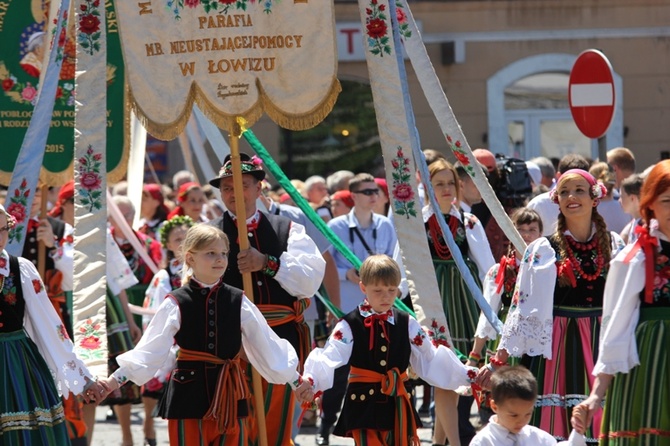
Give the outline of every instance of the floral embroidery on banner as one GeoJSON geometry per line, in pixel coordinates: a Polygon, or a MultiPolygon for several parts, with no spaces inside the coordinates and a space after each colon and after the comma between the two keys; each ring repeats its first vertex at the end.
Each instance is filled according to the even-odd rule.
{"type": "Polygon", "coordinates": [[[101,36],[100,25],[101,25],[99,8],[100,4],[100,0],[85,0],[80,5],[79,23],[77,40],[83,51],[91,56],[100,51],[100,41],[101,36]]]}
{"type": "Polygon", "coordinates": [[[465,149],[462,148],[462,143],[458,140],[453,140],[451,136],[447,134],[446,137],[449,146],[457,160],[461,163],[463,167],[470,176],[473,177],[475,176],[475,170],[472,166],[470,159],[465,149]]]}
{"type": "Polygon", "coordinates": [[[87,319],[79,329],[81,336],[78,342],[77,354],[82,360],[105,359],[107,355],[105,351],[103,351],[101,338],[102,334],[100,323],[94,323],[92,319],[87,319]]]}
{"type": "Polygon", "coordinates": [[[366,17],[366,30],[368,45],[372,54],[383,57],[384,53],[390,55],[392,51],[388,34],[389,28],[387,21],[388,19],[385,13],[386,8],[386,4],[379,4],[377,0],[371,0],[369,7],[365,9],[366,17]]]}
{"type": "Polygon", "coordinates": [[[444,325],[440,325],[434,317],[431,321],[431,329],[427,330],[427,333],[435,347],[442,345],[448,348],[450,347],[447,339],[446,332],[446,328],[444,325]]]}
{"type": "MultiPolygon", "coordinates": [[[[30,82],[19,82],[16,77],[7,70],[4,62],[0,62],[0,84],[5,95],[14,102],[34,105],[36,104],[38,85],[34,85],[30,82]]],[[[70,83],[66,83],[62,86],[58,86],[56,93],[56,103],[60,105],[72,105],[74,100],[74,84],[70,83]]]]}
{"type": "Polygon", "coordinates": [[[410,167],[410,160],[404,156],[402,147],[398,146],[396,157],[391,162],[393,169],[392,176],[393,180],[392,189],[393,203],[394,213],[408,218],[417,216],[415,199],[414,201],[415,194],[409,182],[412,174],[410,167]]]}
{"type": "MultiPolygon", "coordinates": [[[[67,40],[68,18],[68,11],[63,11],[63,17],[61,31],[58,37],[57,44],[57,49],[56,62],[62,61],[64,57],[65,48],[67,40]]],[[[52,44],[57,30],[57,26],[54,26],[51,31],[52,35],[52,44]]],[[[58,21],[56,17],[53,20],[54,25],[57,25],[58,21]]]]}
{"type": "Polygon", "coordinates": [[[16,220],[15,226],[10,230],[9,237],[9,241],[11,242],[15,240],[19,242],[21,241],[23,233],[25,227],[24,223],[29,216],[26,208],[28,199],[32,190],[27,188],[27,181],[24,177],[18,189],[15,189],[13,193],[10,197],[10,203],[5,210],[16,220]]]}
{"type": "Polygon", "coordinates": [[[82,206],[87,206],[89,212],[102,209],[102,192],[101,188],[102,182],[102,178],[100,173],[102,153],[95,153],[91,145],[89,145],[85,155],[78,159],[79,182],[78,191],[81,197],[80,202],[82,206]]]}
{"type": "MultiPolygon", "coordinates": [[[[208,14],[212,12],[223,15],[228,14],[230,10],[246,11],[249,3],[255,3],[255,0],[168,0],[166,3],[167,8],[173,13],[175,20],[181,20],[181,14],[185,7],[192,9],[200,7],[208,14]]],[[[244,26],[250,26],[251,22],[251,18],[237,17],[231,17],[225,19],[227,26],[239,26],[240,22],[244,26]]],[[[259,4],[262,5],[264,13],[269,14],[272,12],[273,1],[277,3],[277,0],[259,0],[259,4]]],[[[216,23],[218,24],[218,18],[216,23]]]]}
{"type": "Polygon", "coordinates": [[[402,2],[398,1],[395,2],[396,8],[396,16],[399,27],[399,33],[404,40],[409,39],[412,35],[407,19],[407,15],[404,10],[402,2]]]}

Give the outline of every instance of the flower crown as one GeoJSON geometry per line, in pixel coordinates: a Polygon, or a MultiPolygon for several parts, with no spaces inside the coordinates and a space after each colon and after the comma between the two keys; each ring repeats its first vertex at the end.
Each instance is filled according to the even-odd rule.
{"type": "MultiPolygon", "coordinates": [[[[592,185],[591,185],[589,190],[591,198],[597,199],[599,200],[603,198],[607,193],[607,189],[602,182],[599,181],[592,185]]],[[[550,192],[550,198],[553,203],[558,204],[559,203],[557,189],[555,186],[550,192]]]]}
{"type": "Polygon", "coordinates": [[[186,226],[188,228],[192,227],[195,223],[190,217],[183,215],[178,215],[164,222],[161,226],[158,231],[158,235],[160,239],[162,246],[167,248],[167,244],[169,237],[169,235],[174,228],[182,226],[186,226]]]}

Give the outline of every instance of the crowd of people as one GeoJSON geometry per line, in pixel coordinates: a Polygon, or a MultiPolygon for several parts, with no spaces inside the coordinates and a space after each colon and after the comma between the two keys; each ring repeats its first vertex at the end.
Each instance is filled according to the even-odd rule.
{"type": "MultiPolygon", "coordinates": [[[[413,316],[392,306],[399,297],[411,308],[386,179],[347,170],[291,182],[340,241],[363,263],[360,267],[333,246],[281,188],[271,186],[259,158],[241,154],[245,229],[239,230],[231,160],[227,156],[217,176],[202,184],[188,170],[176,173],[169,184],[144,184],[140,209],[136,209],[123,181],[110,189],[122,222],[109,218],[107,241],[107,319],[109,376],[94,377],[72,351],[72,308],[75,190],[73,182],[34,198],[22,257],[10,256],[4,249],[16,220],[0,206],[0,346],[3,356],[0,374],[11,397],[0,398],[0,444],[92,444],[96,405],[111,405],[126,445],[131,445],[130,404],[144,404],[144,445],[157,445],[153,416],[167,418],[170,444],[256,445],[263,430],[271,446],[291,445],[302,423],[317,424],[316,444],[329,446],[332,435],[351,437],[357,445],[417,446],[420,415],[433,417],[433,445],[552,445],[579,434],[588,445],[670,445],[669,383],[670,301],[670,160],[662,161],[638,174],[631,150],[616,147],[599,163],[571,153],[559,160],[537,158],[523,163],[529,188],[499,197],[526,245],[525,252],[512,247],[464,167],[432,149],[424,152],[438,210],[429,205],[420,186],[425,231],[452,344],[435,344],[413,316]],[[480,291],[504,324],[499,334],[481,313],[437,222],[440,213],[480,291]],[[41,278],[35,268],[40,243],[46,248],[46,271],[41,278]],[[417,408],[411,387],[424,385],[424,404],[417,408]],[[39,216],[42,199],[48,200],[49,216],[39,216]],[[265,412],[265,430],[257,424],[257,411],[265,412]],[[346,316],[338,319],[329,309],[328,301],[346,316]],[[470,422],[473,406],[478,410],[479,424],[470,422]],[[254,384],[254,373],[260,374],[261,388],[254,384]]],[[[473,153],[497,193],[503,192],[500,160],[483,148],[473,153]]]]}

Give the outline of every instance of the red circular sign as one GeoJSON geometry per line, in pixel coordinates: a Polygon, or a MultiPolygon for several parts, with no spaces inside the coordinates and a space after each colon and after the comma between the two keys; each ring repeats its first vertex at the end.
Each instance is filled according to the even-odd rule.
{"type": "Polygon", "coordinates": [[[604,54],[597,50],[590,49],[581,53],[576,60],[570,73],[568,93],[570,108],[575,124],[584,135],[590,138],[599,138],[605,134],[613,119],[615,108],[615,95],[612,66],[604,54]]]}

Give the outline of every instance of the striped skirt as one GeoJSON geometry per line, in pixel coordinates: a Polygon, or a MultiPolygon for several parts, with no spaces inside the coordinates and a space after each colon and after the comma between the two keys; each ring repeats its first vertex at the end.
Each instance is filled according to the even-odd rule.
{"type": "MultiPolygon", "coordinates": [[[[552,359],[548,360],[542,356],[524,356],[520,363],[529,369],[537,379],[539,392],[536,408],[531,419],[531,424],[551,434],[559,440],[567,440],[571,429],[570,420],[573,408],[585,400],[590,393],[594,379],[592,373],[598,353],[598,344],[600,328],[601,309],[570,307],[554,307],[552,342],[552,359]]],[[[591,427],[586,432],[587,443],[596,445],[602,413],[599,411],[594,417],[591,427]]]]}
{"type": "Polygon", "coordinates": [[[610,446],[670,446],[670,355],[667,350],[670,346],[670,308],[656,308],[641,308],[636,335],[640,364],[625,374],[616,374],[608,393],[601,430],[600,444],[610,446]]]}
{"type": "Polygon", "coordinates": [[[32,341],[27,336],[23,330],[7,333],[0,333],[0,377],[2,392],[0,399],[0,445],[69,445],[70,441],[68,437],[63,406],[47,364],[32,341]]]}
{"type": "MultiPolygon", "coordinates": [[[[445,260],[433,259],[434,266],[449,331],[455,348],[460,352],[467,356],[471,349],[479,317],[479,309],[458,268],[453,260],[445,260]]],[[[465,260],[477,284],[481,288],[477,268],[473,262],[465,260]]]]}

